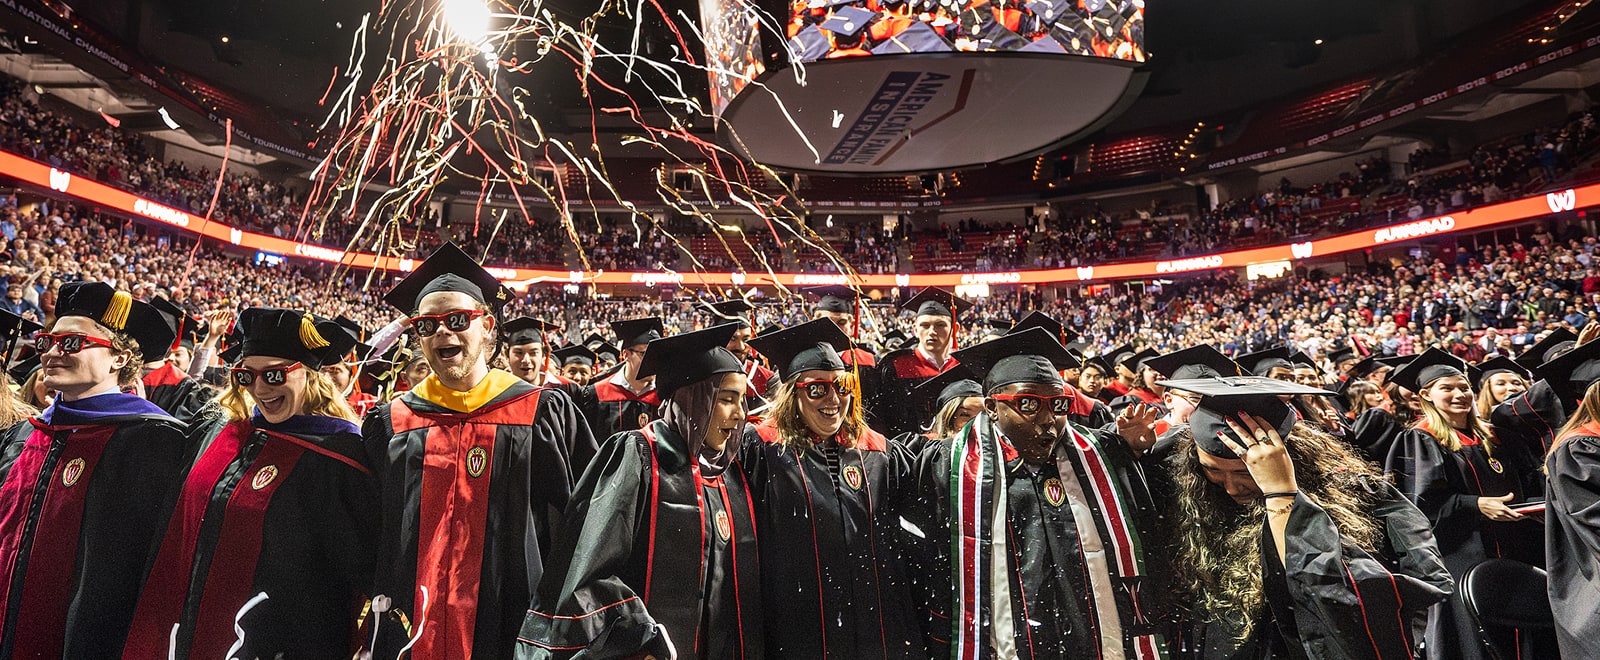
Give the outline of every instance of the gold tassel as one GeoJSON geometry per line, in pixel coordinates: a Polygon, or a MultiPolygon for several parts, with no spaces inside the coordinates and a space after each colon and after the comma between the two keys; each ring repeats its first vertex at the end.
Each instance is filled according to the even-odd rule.
{"type": "Polygon", "coordinates": [[[100,320],[103,325],[117,331],[125,330],[133,301],[131,294],[121,290],[115,291],[105,311],[100,320]]]}
{"type": "Polygon", "coordinates": [[[299,332],[300,341],[305,348],[311,350],[328,347],[331,344],[325,339],[322,336],[316,328],[313,320],[310,315],[303,315],[301,320],[299,332]]]}

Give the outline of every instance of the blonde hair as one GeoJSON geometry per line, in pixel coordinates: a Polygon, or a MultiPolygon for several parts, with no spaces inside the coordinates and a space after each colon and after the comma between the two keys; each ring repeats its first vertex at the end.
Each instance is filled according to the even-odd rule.
{"type": "MultiPolygon", "coordinates": [[[[1449,451],[1456,452],[1462,448],[1460,436],[1442,412],[1438,410],[1424,394],[1430,389],[1431,385],[1417,394],[1421,409],[1421,417],[1417,421],[1415,427],[1432,435],[1449,451]]],[[[1481,439],[1486,453],[1492,455],[1492,447],[1496,442],[1492,429],[1483,419],[1474,414],[1468,414],[1469,431],[1481,439]]]]}
{"type": "Polygon", "coordinates": [[[1526,387],[1528,381],[1519,374],[1507,371],[1508,372],[1496,372],[1481,379],[1475,404],[1478,417],[1485,419],[1490,419],[1494,407],[1503,401],[1493,401],[1492,396],[1492,388],[1490,384],[1490,379],[1502,373],[1514,375],[1521,380],[1526,387]]]}
{"type": "Polygon", "coordinates": [[[1577,408],[1557,433],[1548,451],[1552,452],[1571,435],[1577,435],[1580,428],[1591,423],[1600,422],[1600,380],[1589,385],[1577,408]]]}
{"type": "Polygon", "coordinates": [[[22,402],[37,409],[42,409],[48,405],[37,396],[37,387],[43,373],[43,369],[35,369],[25,380],[21,387],[19,392],[22,402]]]}
{"type": "MultiPolygon", "coordinates": [[[[300,369],[306,376],[304,401],[300,414],[333,417],[356,423],[361,422],[346,400],[336,389],[329,378],[319,371],[307,367],[300,369]]],[[[246,388],[240,386],[230,378],[226,387],[218,397],[217,402],[226,412],[231,421],[249,421],[255,401],[246,388]]]]}
{"type": "Polygon", "coordinates": [[[11,388],[11,379],[7,373],[0,371],[0,400],[0,427],[9,428],[17,423],[35,415],[39,412],[38,408],[28,403],[11,388]]]}
{"type": "MultiPolygon", "coordinates": [[[[772,400],[772,406],[763,421],[770,423],[778,430],[779,442],[802,453],[810,449],[816,441],[805,424],[800,411],[800,399],[802,395],[795,386],[795,379],[791,378],[780,383],[772,400]]],[[[837,380],[845,385],[851,393],[843,414],[844,420],[838,433],[844,437],[852,440],[860,435],[866,427],[862,410],[859,378],[851,371],[845,371],[837,380]]]]}

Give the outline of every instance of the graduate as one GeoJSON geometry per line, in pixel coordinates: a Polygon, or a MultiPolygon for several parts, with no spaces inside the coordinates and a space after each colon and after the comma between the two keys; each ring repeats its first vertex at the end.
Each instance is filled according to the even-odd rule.
{"type": "Polygon", "coordinates": [[[1149,367],[1149,361],[1159,356],[1159,352],[1152,348],[1147,348],[1124,356],[1118,366],[1119,370],[1134,373],[1134,382],[1125,393],[1111,400],[1108,405],[1110,410],[1117,413],[1134,404],[1160,405],[1162,400],[1162,388],[1155,383],[1161,379],[1161,375],[1149,367]]]}
{"type": "Polygon", "coordinates": [[[746,421],[743,402],[747,384],[742,362],[725,348],[736,327],[728,324],[652,341],[639,367],[640,376],[653,376],[663,401],[660,420],[609,437],[575,489],[534,605],[526,615],[516,656],[520,660],[555,658],[677,658],[681,660],[715,660],[763,657],[763,616],[783,617],[783,612],[763,610],[754,504],[738,462],[746,421]]]}
{"type": "Polygon", "coordinates": [[[1387,482],[1379,470],[1338,440],[1301,421],[1280,395],[1314,395],[1319,388],[1249,377],[1164,381],[1169,388],[1203,395],[1169,462],[1172,484],[1167,504],[1171,519],[1168,560],[1174,563],[1189,614],[1181,657],[1202,659],[1263,658],[1411,658],[1418,646],[1429,606],[1446,598],[1453,586],[1425,516],[1387,482]]]}
{"type": "Polygon", "coordinates": [[[876,382],[876,392],[868,405],[869,421],[874,428],[888,437],[913,432],[922,424],[929,411],[915,410],[905,404],[910,398],[911,389],[922,380],[936,376],[958,363],[950,354],[955,349],[956,319],[973,305],[944,289],[928,288],[902,303],[901,308],[914,312],[915,346],[891,351],[880,358],[876,382]]]}
{"type": "Polygon", "coordinates": [[[561,384],[567,382],[557,373],[547,345],[546,334],[560,328],[549,322],[524,316],[506,322],[501,329],[506,342],[506,363],[509,371],[523,381],[538,387],[561,384]]]}
{"type": "MultiPolygon", "coordinates": [[[[862,304],[859,292],[851,287],[839,285],[829,285],[805,288],[801,292],[818,298],[812,312],[812,319],[826,318],[837,324],[844,333],[851,338],[852,345],[850,349],[840,353],[841,359],[848,365],[858,365],[862,367],[876,367],[877,361],[870,345],[861,341],[860,335],[861,329],[860,317],[862,304]]],[[[862,370],[864,376],[870,372],[862,370]]]]}
{"type": "MultiPolygon", "coordinates": [[[[1544,559],[1543,534],[1538,521],[1510,508],[1525,501],[1524,477],[1539,466],[1522,464],[1524,454],[1499,441],[1475,413],[1474,396],[1464,361],[1433,347],[1390,375],[1393,382],[1416,393],[1423,413],[1417,423],[1396,438],[1384,467],[1398,489],[1422,511],[1430,522],[1451,576],[1457,580],[1472,566],[1488,558],[1508,558],[1542,567],[1544,559]]],[[[1489,657],[1476,623],[1459,593],[1431,610],[1426,637],[1430,656],[1467,659],[1489,657]]],[[[1521,636],[1532,654],[1535,635],[1521,636]]],[[[1503,649],[1516,645],[1509,640],[1501,640],[1503,649]]]]}
{"type": "Polygon", "coordinates": [[[144,579],[146,563],[160,539],[193,453],[183,424],[151,402],[120,389],[137,379],[143,364],[160,361],[173,344],[174,332],[156,309],[102,282],[67,283],[60,288],[53,327],[34,338],[46,386],[57,393],[54,403],[32,419],[13,425],[0,440],[0,658],[114,658],[121,652],[144,579]]]}
{"type": "Polygon", "coordinates": [[[912,392],[916,401],[931,401],[932,416],[924,426],[923,434],[927,439],[945,441],[953,439],[965,426],[983,410],[984,400],[982,388],[972,371],[958,365],[938,376],[926,380],[916,386],[912,392]]]}
{"type": "Polygon", "coordinates": [[[155,658],[273,658],[347,657],[360,648],[355,626],[371,587],[379,521],[377,483],[365,465],[359,426],[343,395],[319,368],[342,361],[356,341],[340,324],[295,310],[250,307],[241,314],[242,358],[230,371],[230,385],[220,400],[227,416],[207,429],[204,451],[188,475],[140,599],[123,656],[129,660],[155,658]]]}
{"type": "Polygon", "coordinates": [[[1107,404],[1113,397],[1111,390],[1107,387],[1114,374],[1114,369],[1100,356],[1094,356],[1082,360],[1076,385],[1078,389],[1085,394],[1107,404]]]}
{"type": "Polygon", "coordinates": [[[560,386],[575,402],[590,426],[592,436],[598,441],[603,441],[618,432],[642,428],[656,417],[656,410],[661,402],[652,377],[640,373],[640,365],[647,352],[649,343],[664,336],[665,328],[662,319],[655,317],[645,317],[611,322],[611,327],[621,346],[621,368],[609,376],[597,375],[586,385],[566,385],[560,386]]]}
{"type": "MultiPolygon", "coordinates": [[[[141,380],[145,398],[186,424],[199,417],[216,418],[221,412],[213,408],[209,411],[217,393],[198,380],[189,376],[187,364],[179,364],[172,360],[169,352],[165,358],[144,364],[141,380]]],[[[203,320],[191,318],[180,307],[163,297],[155,297],[150,302],[172,328],[177,342],[170,349],[185,352],[191,359],[194,352],[193,340],[198,337],[203,338],[199,330],[207,325],[203,320]],[[190,343],[186,351],[180,350],[186,337],[190,343]]]]}
{"type": "Polygon", "coordinates": [[[496,350],[497,314],[511,296],[501,283],[453,244],[446,243],[385,295],[385,301],[409,316],[408,324],[431,373],[366,418],[362,431],[371,468],[380,483],[382,524],[370,625],[377,626],[374,657],[393,658],[409,644],[411,657],[450,660],[505,658],[512,654],[517,634],[575,479],[596,448],[577,407],[559,390],[535,388],[507,372],[488,367],[496,350]]]}
{"type": "Polygon", "coordinates": [[[595,352],[584,345],[577,344],[557,349],[552,354],[559,365],[561,377],[571,384],[579,386],[586,386],[593,375],[597,358],[595,352]]]}
{"type": "Polygon", "coordinates": [[[754,334],[753,327],[746,314],[755,307],[741,297],[713,303],[702,303],[702,308],[711,318],[713,324],[732,323],[738,327],[726,348],[744,362],[748,385],[746,404],[747,410],[754,410],[765,405],[770,383],[774,377],[774,371],[761,364],[752,348],[751,340],[754,334]]]}
{"type": "Polygon", "coordinates": [[[1600,385],[1600,357],[1592,355],[1559,377],[1573,382],[1585,392],[1570,418],[1560,430],[1544,464],[1548,475],[1545,510],[1548,591],[1561,655],[1566,658],[1600,658],[1600,618],[1595,615],[1600,606],[1600,441],[1600,385]]]}
{"type": "Polygon", "coordinates": [[[907,499],[902,515],[923,541],[908,547],[913,573],[931,578],[919,601],[930,614],[930,657],[975,658],[1156,658],[1166,651],[1175,631],[1171,608],[1162,602],[1170,587],[1145,557],[1143,539],[1156,530],[1154,503],[1136,467],[1137,457],[1154,444],[1155,409],[1135,404],[1117,421],[1117,432],[1084,430],[1069,423],[1061,370],[1072,358],[1048,331],[1034,328],[957,352],[956,359],[982,377],[984,409],[952,442],[928,442],[916,462],[916,495],[907,499]]]}
{"type": "Polygon", "coordinates": [[[355,415],[357,420],[364,418],[366,414],[380,402],[377,396],[363,389],[361,379],[363,367],[372,356],[374,347],[364,343],[368,337],[366,332],[355,320],[340,316],[333,320],[354,340],[354,347],[340,359],[324,363],[321,370],[323,374],[329,378],[336,391],[340,392],[355,415]]]}
{"type": "MultiPolygon", "coordinates": [[[[1098,429],[1114,422],[1114,416],[1111,407],[1080,391],[1075,385],[1077,381],[1070,372],[1081,370],[1082,360],[1068,348],[1069,353],[1072,359],[1063,370],[1064,391],[1071,399],[1068,416],[1072,423],[1091,429],[1098,429]]],[[[1033,311],[1007,330],[1006,335],[1026,332],[1029,328],[1038,327],[1046,331],[1064,346],[1071,344],[1078,338],[1077,334],[1055,319],[1041,312],[1033,311]]]]}
{"type": "Polygon", "coordinates": [[[913,604],[905,567],[891,541],[899,530],[893,502],[906,462],[892,459],[885,438],[865,425],[857,385],[839,354],[852,348],[849,339],[832,321],[820,319],[751,340],[754,346],[774,363],[779,383],[765,418],[747,431],[739,461],[754,500],[761,564],[767,658],[926,658],[921,621],[913,604]]]}

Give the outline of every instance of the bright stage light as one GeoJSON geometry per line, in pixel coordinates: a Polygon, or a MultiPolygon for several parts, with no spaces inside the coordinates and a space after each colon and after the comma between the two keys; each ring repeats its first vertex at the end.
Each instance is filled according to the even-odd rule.
{"type": "Polygon", "coordinates": [[[485,0],[442,0],[441,10],[447,24],[459,40],[473,44],[484,44],[490,29],[491,14],[485,0]]]}

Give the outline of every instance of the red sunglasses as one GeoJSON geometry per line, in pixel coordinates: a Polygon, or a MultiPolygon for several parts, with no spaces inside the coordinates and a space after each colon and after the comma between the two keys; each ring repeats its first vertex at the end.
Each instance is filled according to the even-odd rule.
{"type": "Polygon", "coordinates": [[[1069,412],[1072,398],[1066,395],[1046,396],[1027,394],[996,394],[989,397],[1005,403],[1023,415],[1035,415],[1041,410],[1048,408],[1055,415],[1064,415],[1069,412]]]}
{"type": "Polygon", "coordinates": [[[445,313],[432,315],[421,315],[412,317],[407,321],[409,326],[421,337],[428,337],[436,334],[441,327],[454,332],[460,332],[466,330],[472,321],[488,313],[482,310],[456,310],[445,313]]]}
{"type": "Polygon", "coordinates": [[[288,373],[303,367],[302,363],[296,362],[287,365],[260,370],[256,370],[244,367],[235,367],[231,369],[232,380],[241,387],[250,387],[258,377],[267,385],[276,386],[286,383],[288,373]]]}
{"type": "Polygon", "coordinates": [[[68,355],[75,354],[88,347],[99,346],[109,348],[113,347],[112,341],[90,336],[80,333],[37,333],[34,338],[35,350],[40,354],[48,353],[52,348],[59,347],[62,353],[68,355]]]}
{"type": "Polygon", "coordinates": [[[835,380],[819,380],[800,381],[796,385],[809,399],[818,400],[826,397],[831,391],[841,398],[849,396],[853,393],[845,383],[835,380]]]}

